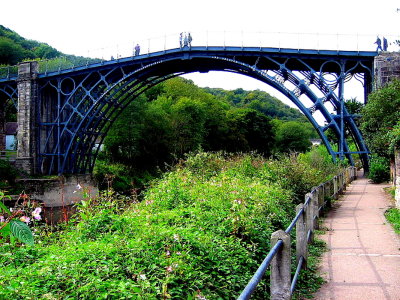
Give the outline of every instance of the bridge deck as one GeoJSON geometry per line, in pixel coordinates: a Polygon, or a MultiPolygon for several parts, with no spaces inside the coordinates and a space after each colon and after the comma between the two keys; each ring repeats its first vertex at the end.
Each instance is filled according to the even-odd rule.
{"type": "Polygon", "coordinates": [[[329,249],[324,255],[321,271],[327,282],[316,295],[314,299],[400,299],[400,239],[394,232],[390,224],[386,221],[384,213],[390,204],[388,197],[382,189],[388,185],[371,184],[366,178],[360,178],[352,183],[345,192],[344,197],[337,202],[337,206],[331,211],[325,220],[324,226],[329,229],[322,237],[326,242],[329,249]]]}
{"type": "MultiPolygon", "coordinates": [[[[43,78],[65,74],[84,72],[89,70],[93,70],[110,67],[116,65],[138,63],[147,63],[159,60],[176,55],[181,56],[183,52],[189,57],[191,53],[208,57],[215,55],[225,55],[232,56],[237,55],[242,56],[258,54],[284,58],[295,57],[304,59],[323,60],[332,58],[339,59],[352,59],[373,61],[373,58],[379,54],[375,51],[361,51],[339,50],[328,50],[306,49],[259,47],[254,47],[216,46],[197,46],[189,48],[185,47],[182,49],[178,48],[168,49],[161,51],[153,52],[137,56],[125,57],[112,60],[100,60],[94,63],[88,61],[74,66],[70,68],[61,68],[53,66],[54,69],[48,70],[45,65],[39,73],[39,78],[43,78]]],[[[18,78],[17,70],[14,66],[11,71],[3,67],[4,71],[0,72],[0,82],[14,81],[18,78]]],[[[47,64],[44,61],[40,63],[47,64]]]]}

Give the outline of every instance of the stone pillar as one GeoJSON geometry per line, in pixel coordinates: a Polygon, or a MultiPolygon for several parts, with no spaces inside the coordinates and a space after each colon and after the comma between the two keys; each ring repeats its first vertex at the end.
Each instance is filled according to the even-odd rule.
{"type": "Polygon", "coordinates": [[[310,198],[309,202],[306,208],[306,214],[307,232],[307,236],[309,231],[310,232],[310,236],[309,237],[308,242],[313,242],[314,234],[314,214],[315,210],[314,208],[315,202],[313,201],[313,197],[312,193],[307,193],[305,196],[305,203],[309,197],[310,198]]]}
{"type": "Polygon", "coordinates": [[[36,165],[35,167],[36,159],[36,106],[38,95],[38,87],[36,81],[38,70],[38,62],[24,62],[19,65],[18,70],[18,110],[17,114],[18,130],[17,138],[18,144],[17,151],[16,166],[22,170],[29,174],[35,174],[36,165]]]}
{"type": "Polygon", "coordinates": [[[400,80],[400,53],[396,52],[382,52],[375,58],[374,62],[375,84],[375,89],[384,87],[387,83],[396,78],[400,80]]]}
{"type": "MultiPolygon", "coordinates": [[[[308,256],[308,251],[307,230],[307,226],[306,211],[303,211],[296,224],[296,263],[297,265],[299,261],[302,256],[304,259],[302,269],[306,269],[308,256]]],[[[296,214],[300,212],[304,208],[304,204],[299,204],[296,208],[296,214]]]]}
{"type": "Polygon", "coordinates": [[[271,239],[271,248],[281,239],[283,243],[283,246],[280,251],[279,250],[271,262],[270,285],[270,300],[289,300],[291,297],[290,289],[291,283],[291,248],[290,235],[281,230],[278,230],[272,234],[271,239]]]}

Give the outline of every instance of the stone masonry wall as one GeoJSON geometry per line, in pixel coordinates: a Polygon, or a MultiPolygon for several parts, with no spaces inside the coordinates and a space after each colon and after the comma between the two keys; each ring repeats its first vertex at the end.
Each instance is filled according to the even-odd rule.
{"type": "Polygon", "coordinates": [[[380,88],[386,85],[390,81],[396,78],[400,80],[400,53],[396,52],[381,52],[375,59],[374,65],[375,81],[375,88],[380,88]]]}
{"type": "Polygon", "coordinates": [[[35,168],[36,146],[36,141],[35,134],[36,130],[35,117],[35,112],[38,90],[36,80],[38,72],[38,62],[26,62],[19,65],[18,74],[18,130],[17,139],[18,143],[16,165],[19,168],[29,174],[34,174],[35,168]]]}

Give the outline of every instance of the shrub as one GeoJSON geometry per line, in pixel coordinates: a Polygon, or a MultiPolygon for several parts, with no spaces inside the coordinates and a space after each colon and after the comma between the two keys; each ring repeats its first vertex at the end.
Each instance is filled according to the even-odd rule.
{"type": "MultiPolygon", "coordinates": [[[[141,202],[106,194],[94,199],[86,199],[77,207],[78,213],[76,221],[69,224],[64,231],[53,235],[48,232],[37,232],[36,249],[30,247],[16,248],[9,245],[0,245],[0,283],[0,299],[11,299],[94,299],[130,299],[194,299],[198,298],[215,299],[231,299],[238,296],[270,249],[269,241],[272,232],[286,228],[294,214],[293,192],[284,177],[274,180],[274,176],[291,173],[296,166],[302,166],[294,177],[312,176],[306,172],[305,163],[293,157],[279,164],[255,155],[232,155],[225,157],[220,153],[198,153],[188,158],[187,167],[183,163],[154,182],[146,192],[141,202]]],[[[254,299],[268,299],[268,279],[264,279],[253,296],[254,299]]]]}
{"type": "Polygon", "coordinates": [[[390,165],[387,158],[383,157],[373,156],[370,161],[370,172],[369,170],[368,178],[372,180],[375,183],[380,183],[388,181],[390,178],[390,165]]]}

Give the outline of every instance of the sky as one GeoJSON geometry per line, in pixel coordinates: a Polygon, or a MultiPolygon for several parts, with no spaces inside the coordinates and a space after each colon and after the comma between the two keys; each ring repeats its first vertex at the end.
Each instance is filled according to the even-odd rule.
{"type": "MultiPolygon", "coordinates": [[[[135,44],[140,43],[142,51],[153,50],[157,47],[173,48],[178,46],[178,34],[183,31],[192,32],[194,45],[207,42],[212,43],[244,43],[248,40],[251,45],[275,46],[279,39],[280,46],[291,45],[297,46],[324,47],[319,41],[326,41],[330,48],[347,46],[355,50],[376,50],[374,43],[377,35],[387,37],[390,43],[400,35],[400,1],[382,0],[378,2],[354,0],[337,0],[333,1],[315,0],[282,0],[278,1],[260,0],[203,0],[199,1],[165,0],[114,0],[110,1],[100,0],[3,0],[0,6],[0,24],[15,31],[23,37],[46,43],[64,53],[76,55],[109,58],[117,55],[126,56],[130,54],[135,44]]],[[[244,76],[219,72],[211,72],[206,74],[194,73],[186,76],[200,86],[219,87],[227,89],[243,88],[248,90],[257,89],[265,90],[288,104],[285,98],[265,84],[244,76]]],[[[344,96],[362,98],[362,86],[346,88],[344,96]]],[[[390,45],[388,50],[399,51],[397,47],[390,45]]]]}

